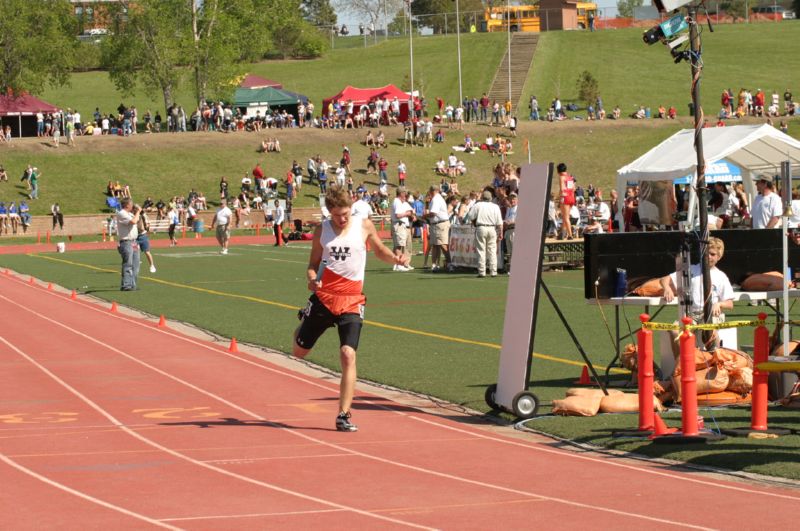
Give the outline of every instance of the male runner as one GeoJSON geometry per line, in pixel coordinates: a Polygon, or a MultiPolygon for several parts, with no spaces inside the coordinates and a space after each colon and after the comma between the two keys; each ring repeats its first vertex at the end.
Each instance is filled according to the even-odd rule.
{"type": "Polygon", "coordinates": [[[308,288],[313,292],[306,307],[298,313],[302,322],[295,332],[293,355],[303,358],[310,352],[318,338],[330,327],[337,326],[340,340],[340,359],[342,370],[340,386],[339,411],[335,424],[338,431],[357,432],[357,426],[350,422],[350,411],[356,384],[356,355],[363,321],[365,297],[362,291],[366,261],[366,241],[371,245],[377,258],[389,264],[407,266],[410,260],[408,256],[397,256],[382,243],[371,220],[351,216],[351,197],[346,189],[333,188],[326,194],[325,203],[330,213],[330,219],[324,220],[314,233],[307,272],[308,288]]]}

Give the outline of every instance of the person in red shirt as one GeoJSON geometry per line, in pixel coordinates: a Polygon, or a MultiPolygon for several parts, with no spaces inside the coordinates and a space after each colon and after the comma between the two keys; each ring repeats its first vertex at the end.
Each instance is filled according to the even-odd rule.
{"type": "Polygon", "coordinates": [[[575,184],[574,177],[567,172],[567,166],[563,163],[558,163],[557,170],[559,175],[560,189],[560,207],[562,218],[562,238],[573,239],[573,233],[570,218],[570,208],[576,204],[575,191],[575,184]]]}
{"type": "Polygon", "coordinates": [[[264,174],[263,170],[260,165],[260,162],[257,162],[257,163],[253,170],[252,169],[252,174],[255,179],[262,179],[264,178],[264,174]]]}
{"type": "Polygon", "coordinates": [[[385,158],[381,157],[378,162],[379,175],[381,183],[384,183],[388,181],[387,172],[388,162],[385,158]]]}
{"type": "Polygon", "coordinates": [[[754,98],[754,110],[756,116],[763,116],[764,114],[765,96],[764,92],[759,88],[754,98]]]}

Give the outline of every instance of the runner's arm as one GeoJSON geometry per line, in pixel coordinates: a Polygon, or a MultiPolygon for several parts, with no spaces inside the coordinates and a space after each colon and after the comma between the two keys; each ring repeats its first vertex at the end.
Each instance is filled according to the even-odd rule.
{"type": "Polygon", "coordinates": [[[322,287],[321,278],[317,277],[320,264],[322,259],[323,249],[321,243],[321,235],[322,229],[321,225],[315,229],[312,242],[312,246],[307,271],[307,279],[308,289],[313,292],[322,287]]]}

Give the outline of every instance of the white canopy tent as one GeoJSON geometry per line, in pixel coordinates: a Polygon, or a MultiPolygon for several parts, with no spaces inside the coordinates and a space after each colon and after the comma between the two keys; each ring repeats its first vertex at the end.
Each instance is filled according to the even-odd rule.
{"type": "MultiPolygon", "coordinates": [[[[754,182],[760,174],[777,175],[782,161],[791,160],[793,176],[800,172],[800,142],[768,124],[707,128],[702,129],[704,155],[707,166],[725,158],[741,168],[745,191],[751,196],[755,193],[754,182]]],[[[689,209],[689,220],[694,219],[696,199],[694,188],[696,181],[697,160],[694,148],[694,129],[685,129],[676,133],[631,163],[618,170],[617,185],[620,228],[625,229],[621,218],[624,208],[625,191],[628,182],[674,180],[692,173],[692,191],[689,209]]]]}

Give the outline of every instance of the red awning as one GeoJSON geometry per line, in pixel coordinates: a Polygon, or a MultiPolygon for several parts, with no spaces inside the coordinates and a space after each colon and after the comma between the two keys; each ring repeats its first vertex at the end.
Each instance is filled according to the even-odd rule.
{"type": "Polygon", "coordinates": [[[248,74],[240,84],[240,88],[248,88],[253,89],[270,87],[278,89],[282,89],[284,87],[281,83],[257,76],[252,74],[248,74]]]}
{"type": "Polygon", "coordinates": [[[48,113],[60,112],[59,108],[28,94],[17,97],[6,95],[0,97],[0,116],[19,116],[34,115],[39,112],[48,113]]]}

